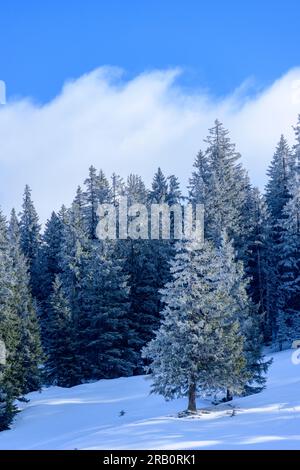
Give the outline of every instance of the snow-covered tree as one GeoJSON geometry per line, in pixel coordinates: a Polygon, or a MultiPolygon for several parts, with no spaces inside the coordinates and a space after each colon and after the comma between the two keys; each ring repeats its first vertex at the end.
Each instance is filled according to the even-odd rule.
{"type": "Polygon", "coordinates": [[[245,274],[249,281],[247,287],[247,291],[252,301],[255,305],[262,320],[261,325],[264,339],[267,343],[271,338],[271,324],[272,312],[270,307],[272,294],[269,279],[270,274],[269,261],[269,235],[270,231],[269,222],[269,217],[264,197],[262,197],[258,189],[249,186],[246,191],[244,210],[242,214],[242,230],[235,244],[238,259],[242,261],[244,265],[245,274]]]}
{"type": "Polygon", "coordinates": [[[84,200],[85,212],[84,212],[86,223],[88,229],[89,235],[91,239],[96,239],[96,228],[98,221],[97,213],[98,203],[104,203],[111,202],[112,198],[111,189],[109,183],[101,169],[99,175],[95,167],[91,166],[89,169],[89,177],[85,180],[84,185],[85,183],[84,200]]]}
{"type": "Polygon", "coordinates": [[[62,244],[63,221],[59,214],[57,214],[53,211],[49,220],[47,220],[42,238],[41,257],[41,265],[42,273],[40,277],[42,283],[40,289],[41,294],[40,296],[41,300],[45,300],[50,295],[55,276],[61,272],[60,261],[61,248],[62,244]]]}
{"type": "Polygon", "coordinates": [[[276,323],[276,339],[281,349],[285,341],[290,341],[299,337],[300,333],[300,185],[298,177],[295,177],[293,186],[291,189],[291,199],[288,201],[283,210],[281,237],[279,248],[279,271],[280,275],[279,279],[278,306],[278,315],[276,323]]]}
{"type": "Polygon", "coordinates": [[[124,196],[125,194],[125,184],[123,180],[120,176],[115,173],[113,173],[111,179],[111,195],[112,203],[117,207],[120,196],[124,196]]]}
{"type": "Polygon", "coordinates": [[[130,174],[127,179],[127,180],[125,188],[125,195],[127,196],[128,200],[128,204],[131,205],[135,203],[142,203],[142,204],[146,203],[146,202],[148,198],[148,192],[143,181],[140,176],[134,174],[130,174]]]}
{"type": "Polygon", "coordinates": [[[39,219],[32,200],[30,187],[26,184],[25,188],[20,223],[21,247],[29,265],[30,283],[33,295],[38,297],[39,293],[39,284],[40,262],[40,228],[39,219]]]}
{"type": "Polygon", "coordinates": [[[52,293],[54,280],[56,276],[62,272],[61,261],[61,255],[63,240],[64,225],[66,218],[66,209],[64,205],[59,213],[52,212],[50,219],[46,222],[44,232],[42,236],[42,243],[40,253],[41,262],[40,263],[40,271],[39,282],[40,280],[38,303],[38,310],[41,332],[42,341],[44,348],[46,348],[48,321],[50,306],[49,300],[52,293]]]}
{"type": "Polygon", "coordinates": [[[189,180],[189,187],[188,185],[189,193],[189,199],[191,203],[196,204],[205,204],[206,199],[206,195],[209,189],[209,179],[210,175],[209,170],[209,163],[206,155],[200,150],[197,155],[193,165],[193,170],[191,178],[189,180]]]}
{"type": "Polygon", "coordinates": [[[20,377],[14,375],[14,361],[16,357],[16,352],[19,342],[19,320],[14,307],[14,300],[15,282],[11,259],[6,220],[0,211],[0,339],[5,346],[6,350],[6,362],[0,364],[0,431],[8,428],[15,413],[16,409],[13,403],[15,398],[17,398],[19,390],[17,380],[20,377]]]}
{"type": "Polygon", "coordinates": [[[276,149],[272,160],[267,172],[269,179],[266,188],[266,201],[270,215],[275,226],[277,221],[282,218],[282,212],[285,205],[290,198],[290,194],[289,190],[290,186],[290,182],[293,177],[294,161],[294,157],[284,136],[282,135],[276,149]]]}
{"type": "Polygon", "coordinates": [[[266,187],[266,201],[269,215],[268,228],[269,226],[268,245],[269,254],[268,261],[269,268],[268,283],[268,289],[270,293],[269,300],[269,310],[271,314],[269,319],[272,338],[275,341],[278,331],[278,323],[285,324],[282,320],[285,314],[281,311],[284,300],[281,296],[283,291],[280,287],[280,279],[283,273],[281,259],[283,255],[281,252],[281,242],[284,230],[282,221],[286,216],[283,209],[291,198],[291,188],[295,173],[295,158],[289,147],[285,138],[281,136],[268,171],[269,180],[266,187]]]}
{"type": "Polygon", "coordinates": [[[85,376],[86,363],[84,357],[84,341],[83,336],[86,321],[85,312],[84,287],[84,280],[88,273],[86,267],[91,250],[92,242],[89,238],[90,233],[86,231],[86,226],[83,219],[82,208],[74,202],[72,208],[65,214],[62,234],[62,242],[60,256],[60,279],[63,285],[63,289],[69,304],[72,315],[77,337],[77,350],[76,359],[78,366],[82,371],[82,377],[85,376]]]}
{"type": "MultiPolygon", "coordinates": [[[[228,132],[218,120],[216,119],[214,127],[209,130],[209,134],[205,141],[207,145],[205,154],[205,158],[201,163],[203,167],[202,171],[206,189],[204,205],[205,205],[205,229],[206,237],[214,242],[216,246],[220,243],[222,236],[222,231],[226,230],[228,234],[234,241],[240,235],[241,225],[241,215],[243,210],[244,202],[245,172],[239,162],[240,154],[236,151],[235,146],[230,140],[228,136],[228,132]]],[[[195,190],[191,187],[193,198],[197,197],[195,190]]]]}
{"type": "Polygon", "coordinates": [[[53,292],[50,298],[50,309],[48,318],[47,333],[47,357],[45,365],[45,372],[47,383],[53,384],[64,387],[70,387],[79,383],[81,378],[80,372],[76,358],[77,351],[76,346],[76,335],[71,310],[69,306],[67,298],[64,292],[61,280],[56,275],[53,286],[53,292]]]}
{"type": "Polygon", "coordinates": [[[11,216],[9,228],[10,253],[15,284],[14,289],[14,298],[13,302],[15,310],[19,320],[19,337],[14,366],[14,370],[19,376],[18,380],[16,377],[21,394],[25,394],[40,388],[41,384],[41,374],[40,367],[42,360],[42,352],[40,340],[40,334],[35,305],[30,291],[28,267],[26,259],[21,248],[19,224],[15,211],[13,210],[11,216]]]}
{"type": "Polygon", "coordinates": [[[171,175],[167,177],[168,185],[168,190],[166,198],[166,202],[171,206],[174,204],[177,204],[181,202],[182,198],[182,194],[180,188],[180,184],[178,179],[175,175],[171,175]]]}
{"type": "Polygon", "coordinates": [[[84,353],[88,369],[86,373],[93,378],[110,378],[132,375],[137,363],[134,341],[135,331],[129,317],[129,309],[127,277],[124,272],[123,261],[119,259],[114,249],[114,244],[107,243],[104,245],[93,245],[86,267],[86,275],[83,281],[83,295],[82,316],[83,324],[79,326],[82,340],[81,347],[84,353]]]}
{"type": "Polygon", "coordinates": [[[162,203],[166,201],[168,190],[168,184],[167,180],[162,171],[160,167],[159,167],[153,178],[152,187],[149,195],[149,199],[151,203],[162,203]]]}
{"type": "MultiPolygon", "coordinates": [[[[160,312],[162,307],[160,290],[169,277],[169,258],[166,254],[165,249],[158,240],[154,249],[153,244],[146,240],[133,240],[129,242],[125,267],[128,277],[128,282],[130,287],[129,298],[130,305],[129,310],[129,317],[136,331],[134,348],[139,354],[143,346],[153,338],[154,332],[158,329],[160,320],[160,312]]],[[[143,368],[143,364],[140,357],[137,366],[137,371],[142,372],[143,368]]]]}
{"type": "Polygon", "coordinates": [[[246,360],[246,367],[248,375],[248,380],[245,386],[245,393],[257,393],[263,389],[266,379],[265,375],[271,362],[265,360],[262,353],[263,339],[262,330],[263,312],[259,310],[258,306],[253,304],[248,295],[247,289],[249,281],[245,276],[244,268],[242,262],[236,259],[236,251],[234,250],[233,243],[229,241],[225,233],[223,233],[221,244],[217,252],[218,253],[222,274],[222,281],[223,289],[226,289],[228,295],[231,299],[231,312],[233,319],[238,321],[244,338],[244,352],[246,360]]]}
{"type": "Polygon", "coordinates": [[[247,381],[246,360],[243,349],[245,339],[241,333],[236,310],[236,300],[229,294],[225,276],[220,263],[221,258],[210,242],[206,242],[202,245],[194,241],[177,242],[177,253],[171,264],[172,279],[165,287],[162,292],[165,306],[162,313],[163,319],[160,327],[153,340],[143,349],[143,356],[152,362],[150,366],[153,378],[153,392],[162,394],[166,399],[182,396],[188,396],[188,411],[196,412],[196,395],[200,391],[228,390],[232,393],[241,393],[247,381]]]}

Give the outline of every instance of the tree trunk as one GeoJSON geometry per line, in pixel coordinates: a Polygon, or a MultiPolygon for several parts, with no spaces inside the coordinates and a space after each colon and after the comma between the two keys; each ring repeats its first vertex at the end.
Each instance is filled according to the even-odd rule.
{"type": "Polygon", "coordinates": [[[230,401],[232,400],[232,396],[230,391],[228,388],[226,391],[226,401],[230,401]]]}
{"type": "Polygon", "coordinates": [[[197,410],[196,405],[196,384],[193,382],[192,382],[189,388],[188,401],[189,399],[188,406],[188,411],[191,413],[196,413],[197,410]]]}

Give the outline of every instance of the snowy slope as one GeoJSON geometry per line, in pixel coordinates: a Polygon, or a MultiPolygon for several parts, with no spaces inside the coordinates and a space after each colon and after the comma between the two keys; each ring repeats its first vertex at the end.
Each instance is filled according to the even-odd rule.
{"type": "MultiPolygon", "coordinates": [[[[260,394],[234,400],[237,411],[236,416],[230,416],[229,408],[223,408],[196,418],[177,418],[176,413],[186,407],[186,400],[166,402],[159,396],[149,395],[150,379],[144,377],[122,378],[114,380],[105,380],[68,389],[53,387],[46,389],[41,393],[33,393],[28,396],[30,403],[23,405],[23,411],[17,417],[11,430],[0,433],[0,449],[200,449],[300,449],[300,365],[294,365],[291,360],[291,351],[274,354],[274,362],[270,369],[267,389],[260,394]],[[124,415],[120,416],[121,409],[125,411],[124,415]]],[[[210,403],[198,401],[198,405],[207,407],[210,403]]]]}

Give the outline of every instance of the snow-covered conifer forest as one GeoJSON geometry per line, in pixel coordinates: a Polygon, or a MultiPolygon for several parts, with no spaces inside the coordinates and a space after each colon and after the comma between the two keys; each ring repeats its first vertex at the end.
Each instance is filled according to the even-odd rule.
{"type": "MultiPolygon", "coordinates": [[[[107,379],[131,378],[140,387],[139,376],[147,374],[153,397],[160,395],[168,400],[160,405],[160,412],[168,414],[172,400],[180,399],[182,422],[190,417],[201,420],[198,404],[208,399],[212,407],[227,406],[239,397],[246,402],[250,397],[263,396],[272,364],[271,356],[266,351],[282,351],[291,347],[292,342],[300,338],[300,115],[293,145],[289,146],[284,136],[278,136],[278,143],[268,169],[268,181],[263,193],[252,184],[241,162],[241,157],[222,123],[215,121],[195,159],[187,189],[182,187],[177,175],[166,175],[159,167],[154,175],[151,187],[147,187],[139,175],[130,174],[125,181],[116,173],[110,176],[92,166],[70,205],[50,214],[45,226],[41,226],[30,187],[25,187],[21,213],[0,214],[0,338],[6,349],[6,356],[0,365],[0,432],[0,438],[18,430],[18,424],[22,417],[25,399],[39,396],[31,393],[42,390],[46,397],[55,386],[79,390],[89,386],[95,391],[95,382],[107,379]],[[133,239],[99,240],[96,235],[98,203],[111,203],[118,209],[119,196],[127,196],[129,203],[204,204],[204,222],[205,242],[200,245],[191,240],[133,239]]],[[[121,382],[110,379],[108,393],[114,395],[121,382]]],[[[145,399],[136,401],[136,407],[145,406],[145,418],[148,412],[144,403],[145,399]]],[[[47,412],[42,419],[47,428],[47,412]]],[[[138,409],[139,416],[143,417],[143,409],[138,409]]]]}

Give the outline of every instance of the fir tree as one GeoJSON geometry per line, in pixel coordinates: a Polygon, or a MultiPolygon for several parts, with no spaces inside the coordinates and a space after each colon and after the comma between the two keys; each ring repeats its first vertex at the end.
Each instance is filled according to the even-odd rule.
{"type": "MultiPolygon", "coordinates": [[[[172,175],[167,178],[168,182],[168,192],[166,197],[166,201],[170,207],[171,209],[173,205],[180,204],[183,199],[184,199],[181,192],[180,188],[180,184],[177,177],[173,175],[172,175]]],[[[174,242],[175,218],[173,210],[170,214],[170,238],[172,242],[174,242]]],[[[170,251],[170,255],[171,257],[171,253],[170,251]]]]}
{"type": "Polygon", "coordinates": [[[125,195],[127,196],[128,200],[128,204],[131,205],[135,203],[140,203],[144,204],[147,202],[148,198],[148,191],[147,191],[144,183],[140,176],[134,174],[130,174],[127,179],[127,182],[125,188],[125,195]]]}
{"type": "Polygon", "coordinates": [[[168,399],[181,396],[189,396],[188,412],[196,412],[196,395],[200,391],[230,390],[230,393],[241,393],[244,388],[247,377],[245,368],[246,362],[243,351],[243,337],[240,332],[239,321],[234,318],[235,302],[229,294],[221,269],[220,258],[210,243],[206,242],[201,246],[194,241],[177,243],[177,253],[171,264],[172,279],[165,287],[162,292],[165,305],[162,324],[155,337],[143,351],[144,357],[152,361],[151,368],[153,379],[153,391],[162,394],[168,399]]]}
{"type": "Polygon", "coordinates": [[[42,359],[42,351],[40,341],[40,334],[34,301],[33,301],[29,285],[29,276],[27,262],[21,249],[19,224],[14,209],[11,215],[9,230],[10,252],[15,283],[14,290],[14,307],[19,319],[19,339],[18,346],[16,350],[15,371],[19,368],[19,379],[15,382],[19,382],[20,394],[26,394],[40,388],[41,384],[41,376],[40,367],[42,359]]]}
{"type": "Polygon", "coordinates": [[[16,412],[16,408],[13,403],[19,392],[19,375],[20,371],[18,367],[16,373],[14,369],[17,349],[20,339],[19,334],[20,323],[15,308],[14,296],[15,290],[15,282],[10,251],[6,220],[0,211],[0,339],[5,346],[6,350],[6,360],[4,364],[0,363],[0,431],[8,428],[16,412]]]}
{"type": "MultiPolygon", "coordinates": [[[[134,325],[135,332],[131,343],[134,349],[138,354],[138,359],[136,365],[135,373],[142,373],[144,364],[140,354],[141,349],[153,336],[155,331],[159,326],[161,303],[161,295],[159,291],[167,281],[170,275],[169,261],[171,256],[170,244],[168,240],[127,240],[125,244],[126,261],[125,268],[127,274],[130,288],[129,297],[130,308],[129,313],[130,322],[134,325]]],[[[173,176],[169,180],[169,190],[167,180],[159,168],[158,171],[154,177],[152,186],[152,190],[149,194],[140,177],[136,175],[130,175],[127,180],[126,191],[129,204],[138,203],[146,204],[149,210],[150,202],[157,203],[167,203],[168,195],[170,202],[180,196],[177,178],[173,176]]]]}
{"type": "Polygon", "coordinates": [[[98,205],[98,180],[97,171],[95,167],[91,166],[89,169],[89,176],[84,182],[86,189],[84,193],[85,204],[86,208],[86,216],[89,233],[91,238],[95,238],[95,233],[97,222],[97,217],[96,213],[98,205]]]}
{"type": "Polygon", "coordinates": [[[95,378],[111,378],[131,375],[136,365],[136,356],[132,343],[133,336],[135,332],[129,318],[129,310],[127,278],[123,271],[122,260],[118,259],[114,247],[107,242],[104,246],[94,244],[87,266],[87,274],[84,278],[83,299],[84,297],[83,311],[85,315],[85,324],[81,330],[84,344],[82,344],[87,358],[89,376],[95,378]]]}
{"type": "Polygon", "coordinates": [[[189,199],[191,203],[196,204],[205,204],[207,191],[209,190],[209,165],[207,156],[200,150],[197,155],[193,165],[194,169],[191,177],[189,180],[189,187],[188,185],[189,193],[189,199]]]}
{"type": "Polygon", "coordinates": [[[166,198],[166,202],[171,206],[174,204],[177,204],[181,202],[182,198],[182,194],[180,188],[180,184],[177,177],[175,175],[171,175],[167,178],[168,184],[168,190],[166,198]]]}
{"type": "Polygon", "coordinates": [[[298,116],[298,121],[296,125],[294,128],[296,142],[294,146],[293,147],[293,172],[296,178],[299,178],[300,172],[300,113],[298,116]]]}
{"type": "Polygon", "coordinates": [[[280,275],[279,279],[278,306],[278,314],[276,326],[277,335],[276,339],[281,350],[285,341],[291,341],[300,336],[300,188],[298,176],[294,178],[294,184],[291,190],[291,199],[288,201],[283,210],[281,237],[279,248],[279,269],[280,275]]]}
{"type": "Polygon", "coordinates": [[[50,309],[47,328],[47,358],[45,366],[47,383],[54,384],[63,387],[70,387],[80,382],[80,372],[78,369],[76,358],[76,341],[75,330],[69,303],[63,290],[62,281],[56,275],[53,286],[53,292],[50,298],[50,309]]]}
{"type": "Polygon", "coordinates": [[[45,349],[46,347],[47,335],[48,319],[50,306],[49,301],[55,277],[62,272],[61,263],[61,253],[63,241],[63,235],[66,213],[66,209],[62,206],[62,210],[57,214],[53,211],[50,218],[46,223],[44,232],[42,236],[42,243],[40,252],[41,256],[40,271],[39,281],[40,279],[39,298],[39,303],[38,307],[42,342],[45,349]]]}
{"type": "Polygon", "coordinates": [[[38,216],[31,198],[31,190],[28,185],[26,185],[24,195],[20,223],[21,247],[29,265],[30,283],[33,295],[37,297],[39,296],[39,284],[40,262],[40,226],[38,216]]]}
{"type": "Polygon", "coordinates": [[[217,251],[221,268],[223,289],[226,289],[228,295],[231,299],[231,312],[234,320],[238,320],[244,339],[244,352],[246,360],[246,367],[248,375],[248,380],[245,386],[245,393],[256,393],[261,391],[264,387],[266,379],[265,375],[271,362],[265,361],[262,352],[263,341],[262,330],[263,313],[253,303],[248,296],[247,289],[249,282],[245,276],[243,262],[236,260],[236,253],[232,243],[227,238],[226,233],[223,233],[221,244],[217,251]]]}
{"type": "Polygon", "coordinates": [[[290,181],[293,176],[294,159],[287,142],[283,135],[282,135],[278,144],[271,163],[267,172],[269,179],[266,188],[266,200],[269,212],[273,223],[273,227],[275,227],[277,222],[282,218],[282,212],[285,205],[290,198],[290,194],[289,189],[290,185],[290,181]]]}
{"type": "Polygon", "coordinates": [[[256,306],[259,315],[261,319],[261,326],[265,341],[268,342],[271,338],[270,319],[272,318],[271,303],[270,277],[269,260],[269,235],[270,231],[269,222],[269,217],[265,201],[257,188],[253,188],[249,185],[245,191],[246,198],[242,215],[242,229],[235,245],[238,259],[242,261],[245,269],[245,274],[249,280],[247,287],[247,291],[252,301],[256,306]]]}
{"type": "Polygon", "coordinates": [[[62,234],[62,241],[60,256],[60,268],[61,270],[60,279],[63,285],[63,289],[69,304],[71,311],[76,333],[77,348],[76,361],[77,368],[81,370],[82,378],[86,375],[85,371],[87,367],[84,351],[85,344],[84,333],[87,321],[85,313],[84,286],[84,279],[88,274],[86,266],[90,255],[92,243],[86,231],[83,217],[82,208],[75,203],[73,203],[72,207],[65,216],[62,234]]]}
{"type": "Polygon", "coordinates": [[[281,291],[280,286],[280,278],[282,274],[282,268],[280,264],[280,254],[279,250],[282,237],[282,220],[284,216],[284,209],[291,197],[290,188],[294,173],[295,163],[293,155],[284,137],[282,135],[279,144],[278,144],[268,171],[269,180],[266,187],[266,201],[269,214],[269,220],[268,224],[269,228],[268,240],[269,258],[269,273],[268,280],[269,284],[268,289],[271,294],[269,309],[271,313],[269,318],[272,335],[272,339],[275,340],[277,333],[278,316],[282,317],[282,312],[278,313],[284,300],[280,298],[281,291]]]}
{"type": "Polygon", "coordinates": [[[86,224],[88,228],[89,235],[91,239],[96,239],[96,227],[98,222],[97,211],[98,205],[104,203],[111,202],[112,195],[111,194],[111,189],[109,183],[101,169],[98,175],[95,167],[91,166],[89,170],[89,176],[84,182],[86,189],[84,193],[85,216],[86,224]]]}
{"type": "MultiPolygon", "coordinates": [[[[226,230],[230,238],[235,241],[240,236],[241,230],[241,217],[243,210],[245,198],[244,192],[246,175],[239,162],[240,154],[236,152],[235,146],[230,140],[228,136],[228,132],[218,120],[216,119],[214,127],[209,130],[209,135],[205,141],[208,146],[205,153],[205,157],[201,156],[201,161],[195,162],[202,166],[198,170],[201,175],[202,172],[203,183],[199,180],[197,180],[201,194],[199,202],[202,202],[201,198],[205,195],[205,229],[206,237],[214,242],[216,246],[220,244],[222,237],[222,232],[226,230]]],[[[197,198],[196,188],[195,186],[190,189],[192,192],[193,198],[197,198]]]]}
{"type": "Polygon", "coordinates": [[[81,186],[78,186],[76,190],[76,194],[73,203],[77,205],[82,213],[83,213],[84,209],[85,196],[83,191],[82,190],[81,186]]]}
{"type": "Polygon", "coordinates": [[[152,188],[149,195],[149,199],[151,203],[162,203],[166,201],[168,192],[168,187],[167,180],[162,171],[160,167],[158,169],[154,176],[152,184],[152,188]]]}
{"type": "MultiPolygon", "coordinates": [[[[160,312],[162,307],[160,290],[163,286],[169,274],[169,259],[166,255],[164,247],[160,247],[159,240],[154,251],[152,243],[146,240],[133,240],[129,242],[129,248],[125,268],[129,277],[128,281],[130,286],[129,298],[130,304],[129,317],[134,327],[136,333],[134,337],[135,340],[133,346],[136,352],[140,353],[141,349],[153,338],[154,332],[158,329],[160,320],[160,312]]],[[[143,369],[143,363],[139,353],[139,359],[136,366],[136,372],[142,373],[143,369]]]]}
{"type": "Polygon", "coordinates": [[[55,276],[61,273],[60,261],[61,249],[63,240],[62,239],[63,229],[64,223],[61,216],[52,211],[50,219],[46,221],[45,230],[42,239],[41,255],[42,261],[42,271],[41,278],[42,284],[40,289],[42,300],[46,300],[50,294],[55,276]]]}
{"type": "Polygon", "coordinates": [[[122,178],[118,175],[114,173],[113,174],[111,178],[111,193],[112,203],[117,206],[118,205],[119,197],[125,195],[125,185],[122,178]]]}

